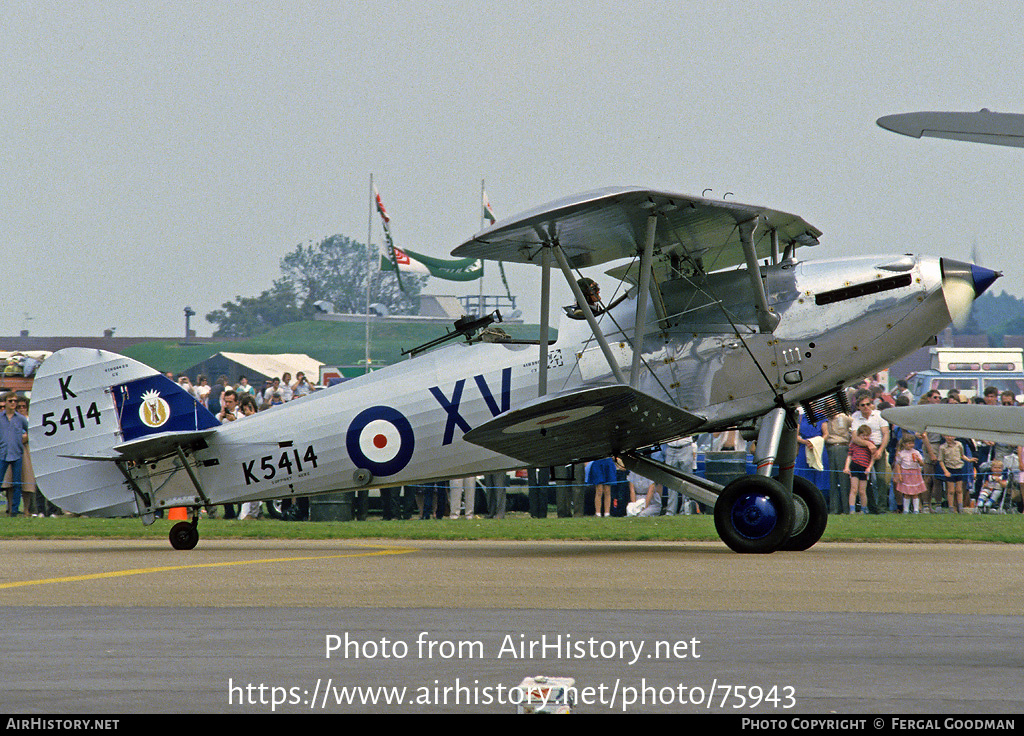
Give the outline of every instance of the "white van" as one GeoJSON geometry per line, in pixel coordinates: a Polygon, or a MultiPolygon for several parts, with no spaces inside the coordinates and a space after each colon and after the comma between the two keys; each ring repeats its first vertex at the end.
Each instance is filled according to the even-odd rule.
{"type": "Polygon", "coordinates": [[[957,348],[935,347],[930,349],[931,369],[910,374],[907,380],[910,389],[916,399],[935,388],[945,396],[950,389],[957,388],[961,396],[968,399],[982,395],[987,387],[994,386],[1000,391],[1010,390],[1018,397],[1024,394],[1024,350],[1017,348],[957,348]]]}

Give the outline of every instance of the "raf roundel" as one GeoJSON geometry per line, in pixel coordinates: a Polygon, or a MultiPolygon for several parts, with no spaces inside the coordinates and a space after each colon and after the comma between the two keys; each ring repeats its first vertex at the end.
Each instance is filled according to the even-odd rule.
{"type": "Polygon", "coordinates": [[[412,456],[414,448],[414,433],[411,425],[404,415],[391,407],[375,406],[362,411],[351,421],[346,434],[346,446],[350,457],[357,467],[368,470],[376,476],[388,476],[396,474],[406,467],[412,456]]]}

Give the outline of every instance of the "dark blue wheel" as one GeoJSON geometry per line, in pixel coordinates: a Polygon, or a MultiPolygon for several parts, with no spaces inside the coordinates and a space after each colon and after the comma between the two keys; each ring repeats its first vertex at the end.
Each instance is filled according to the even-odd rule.
{"type": "Polygon", "coordinates": [[[793,507],[786,489],[776,480],[762,476],[752,475],[738,478],[727,485],[717,499],[714,511],[716,530],[724,542],[733,550],[740,553],[769,553],[778,549],[789,539],[794,517],[793,507]]]}
{"type": "Polygon", "coordinates": [[[769,535],[776,527],[778,523],[778,513],[775,506],[768,497],[760,493],[752,492],[741,496],[734,502],[731,512],[731,519],[733,527],[743,538],[754,540],[761,539],[769,535]]]}

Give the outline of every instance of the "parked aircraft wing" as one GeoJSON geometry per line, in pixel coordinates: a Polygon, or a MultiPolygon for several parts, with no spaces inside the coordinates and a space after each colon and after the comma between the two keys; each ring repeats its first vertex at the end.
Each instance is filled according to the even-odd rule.
{"type": "Polygon", "coordinates": [[[666,439],[686,434],[703,424],[707,420],[625,385],[612,385],[544,396],[518,409],[507,412],[465,434],[464,439],[493,451],[522,460],[525,464],[538,467],[566,464],[605,457],[631,449],[649,446],[666,439]]]}
{"type": "Polygon", "coordinates": [[[903,428],[918,432],[926,431],[935,433],[1016,445],[1024,444],[1024,408],[1012,406],[934,404],[930,405],[891,408],[883,411],[882,415],[886,420],[903,428]]]}
{"type": "Polygon", "coordinates": [[[915,112],[883,116],[876,121],[880,127],[905,135],[918,138],[922,136],[1017,147],[1024,147],[1024,114],[993,112],[984,108],[977,112],[915,112]]]}
{"type": "Polygon", "coordinates": [[[596,190],[555,201],[502,221],[480,232],[451,252],[456,256],[539,264],[539,251],[542,243],[558,241],[572,267],[581,268],[635,255],[642,250],[649,215],[658,214],[655,242],[662,253],[675,249],[682,255],[701,260],[707,271],[735,266],[746,261],[739,234],[738,224],[759,217],[759,224],[754,236],[759,258],[769,256],[771,246],[770,231],[775,230],[781,244],[814,245],[822,232],[797,216],[757,206],[631,187],[617,187],[596,190]]]}

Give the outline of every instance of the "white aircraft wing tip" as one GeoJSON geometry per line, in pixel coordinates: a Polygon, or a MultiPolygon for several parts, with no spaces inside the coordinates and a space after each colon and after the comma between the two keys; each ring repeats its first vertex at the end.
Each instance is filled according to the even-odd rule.
{"type": "Polygon", "coordinates": [[[924,127],[923,123],[920,119],[920,113],[906,113],[904,114],[894,114],[880,117],[876,121],[877,125],[887,130],[911,137],[922,138],[924,127]]]}

